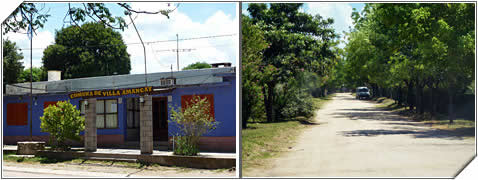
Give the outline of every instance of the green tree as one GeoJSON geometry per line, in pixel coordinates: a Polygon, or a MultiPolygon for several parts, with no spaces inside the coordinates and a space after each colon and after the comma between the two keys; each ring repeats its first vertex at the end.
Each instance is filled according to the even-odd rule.
{"type": "Polygon", "coordinates": [[[254,116],[254,114],[260,114],[256,111],[261,111],[263,96],[259,82],[262,81],[263,75],[259,70],[263,56],[263,51],[267,48],[268,44],[266,41],[262,31],[259,26],[252,24],[251,20],[248,16],[242,15],[242,85],[242,128],[247,128],[247,122],[251,116],[254,116]]]}
{"type": "Polygon", "coordinates": [[[19,60],[23,59],[23,56],[19,49],[16,45],[16,43],[6,39],[7,40],[3,40],[3,88],[5,89],[5,84],[10,84],[17,83],[21,72],[24,68],[22,64],[19,60]]]}
{"type": "Polygon", "coordinates": [[[177,145],[174,151],[174,154],[183,155],[197,155],[199,151],[198,146],[200,137],[205,134],[217,128],[218,123],[210,114],[210,108],[211,106],[207,98],[202,98],[199,96],[193,96],[190,102],[187,103],[184,109],[178,108],[172,108],[171,113],[171,122],[179,128],[180,132],[176,144],[177,145]]]}
{"type": "Polygon", "coordinates": [[[84,130],[85,126],[85,121],[84,117],[80,116],[80,111],[73,105],[68,101],[60,101],[55,105],[51,105],[44,109],[43,116],[40,117],[41,123],[40,128],[41,126],[42,131],[50,133],[50,139],[52,146],[60,147],[66,150],[67,146],[65,143],[66,139],[79,141],[80,137],[79,133],[84,130]]]}
{"type": "Polygon", "coordinates": [[[117,74],[129,74],[131,69],[130,56],[127,52],[126,47],[123,41],[121,34],[98,23],[86,23],[81,26],[81,28],[74,26],[67,27],[60,30],[55,33],[55,44],[49,46],[44,50],[42,59],[45,70],[58,70],[62,71],[62,79],[67,79],[85,77],[101,76],[117,74]]]}
{"type": "Polygon", "coordinates": [[[284,107],[284,105],[276,105],[275,87],[280,83],[285,83],[283,94],[289,94],[287,83],[289,79],[304,71],[319,73],[319,75],[324,75],[328,72],[328,68],[335,66],[335,54],[332,50],[333,41],[337,36],[334,31],[330,26],[334,21],[331,19],[324,19],[319,15],[314,16],[298,11],[303,4],[296,3],[292,4],[285,3],[261,4],[249,4],[248,10],[253,24],[257,24],[264,32],[264,36],[269,45],[264,51],[262,61],[259,69],[265,76],[262,80],[262,89],[264,96],[264,102],[266,109],[267,121],[271,122],[276,120],[275,113],[281,111],[280,107],[284,107]]]}
{"type": "Polygon", "coordinates": [[[347,80],[371,85],[374,95],[383,96],[389,96],[394,92],[394,97],[399,104],[406,103],[412,111],[416,106],[416,112],[423,114],[426,109],[425,105],[426,101],[424,93],[429,92],[432,116],[435,112],[437,105],[436,93],[438,88],[448,89],[448,98],[450,120],[454,119],[453,114],[453,100],[455,95],[466,90],[469,83],[473,80],[474,68],[474,37],[474,3],[424,3],[394,4],[388,3],[386,4],[367,4],[362,13],[354,12],[352,16],[355,26],[353,30],[349,35],[349,42],[346,47],[346,60],[345,69],[347,73],[347,80]],[[402,96],[404,90],[407,95],[402,96]]]}
{"type": "MultiPolygon", "coordinates": [[[[33,78],[33,82],[44,81],[48,80],[47,79],[47,72],[42,68],[33,67],[33,75],[32,73],[33,78]]],[[[25,69],[22,71],[18,80],[18,82],[30,82],[31,73],[30,75],[31,68],[27,68],[29,69],[25,69]]]]}
{"type": "Polygon", "coordinates": [[[182,69],[184,70],[199,69],[209,68],[213,67],[211,65],[205,62],[195,62],[197,63],[190,64],[187,66],[182,69]]]}

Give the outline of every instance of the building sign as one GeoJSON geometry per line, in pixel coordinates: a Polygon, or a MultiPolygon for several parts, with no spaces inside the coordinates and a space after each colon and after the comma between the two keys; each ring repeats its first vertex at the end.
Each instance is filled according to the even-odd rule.
{"type": "Polygon", "coordinates": [[[69,94],[70,99],[79,98],[96,97],[100,97],[119,96],[133,94],[141,94],[148,93],[152,92],[152,88],[153,87],[149,86],[148,87],[134,88],[115,90],[99,90],[87,91],[77,92],[69,94]]]}

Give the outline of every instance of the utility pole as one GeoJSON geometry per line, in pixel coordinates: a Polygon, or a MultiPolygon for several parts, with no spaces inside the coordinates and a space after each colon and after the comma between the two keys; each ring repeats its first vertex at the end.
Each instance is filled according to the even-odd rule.
{"type": "Polygon", "coordinates": [[[30,141],[33,141],[32,134],[32,126],[33,120],[32,122],[33,100],[32,85],[33,77],[32,73],[33,69],[32,64],[32,44],[33,32],[32,21],[33,21],[32,17],[32,13],[30,13],[30,29],[29,27],[30,33],[30,141]]]}
{"type": "Polygon", "coordinates": [[[178,42],[179,42],[178,35],[179,34],[176,34],[177,38],[177,50],[176,48],[177,56],[177,69],[179,72],[179,50],[178,45],[179,47],[178,42]]]}
{"type": "Polygon", "coordinates": [[[145,80],[145,86],[148,86],[147,81],[147,71],[146,56],[146,49],[143,41],[142,40],[142,39],[139,33],[131,16],[131,14],[129,14],[129,16],[135,30],[136,31],[139,38],[142,44],[144,52],[144,64],[145,72],[144,76],[145,80]]]}

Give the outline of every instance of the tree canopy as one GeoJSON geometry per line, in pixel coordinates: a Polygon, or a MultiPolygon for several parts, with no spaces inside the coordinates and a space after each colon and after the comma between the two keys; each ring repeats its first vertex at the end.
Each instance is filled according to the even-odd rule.
{"type": "Polygon", "coordinates": [[[31,76],[32,74],[33,80],[33,82],[44,81],[46,81],[48,77],[47,76],[47,72],[41,67],[42,68],[33,67],[33,72],[34,73],[30,74],[30,72],[32,68],[30,68],[22,70],[22,71],[19,77],[18,82],[30,82],[31,76]]]}
{"type": "Polygon", "coordinates": [[[448,90],[448,103],[451,108],[456,93],[464,92],[474,78],[475,34],[474,4],[470,3],[417,3],[397,4],[388,3],[384,4],[367,4],[362,12],[354,12],[352,16],[355,26],[352,32],[348,34],[349,42],[345,48],[346,56],[346,63],[343,70],[350,85],[356,86],[363,85],[372,86],[374,94],[379,96],[389,89],[396,89],[387,93],[395,93],[395,99],[410,106],[410,110],[416,107],[419,113],[424,113],[425,91],[430,93],[432,104],[436,104],[433,100],[439,88],[448,90]],[[400,95],[406,90],[407,96],[400,95]]]}
{"type": "MultiPolygon", "coordinates": [[[[326,76],[335,65],[336,57],[336,53],[333,48],[336,44],[336,38],[338,37],[331,26],[333,19],[325,19],[318,15],[313,16],[298,10],[304,4],[296,3],[276,3],[266,4],[254,3],[249,5],[248,9],[250,16],[250,23],[260,28],[263,32],[265,41],[268,43],[263,52],[258,71],[262,73],[260,80],[264,97],[264,104],[266,108],[267,119],[269,123],[276,120],[275,114],[281,114],[282,110],[286,105],[287,100],[283,97],[291,97],[295,93],[291,87],[298,84],[291,82],[291,78],[299,75],[305,71],[316,73],[322,76],[326,76]],[[278,84],[282,84],[279,89],[275,88],[278,84]]],[[[249,21],[246,17],[242,22],[249,21]]]]}
{"type": "Polygon", "coordinates": [[[126,50],[126,46],[123,41],[121,34],[98,23],[84,23],[81,27],[71,26],[60,30],[55,33],[55,43],[49,46],[44,50],[42,59],[45,70],[58,70],[62,71],[62,79],[67,79],[85,77],[101,76],[117,74],[129,74],[131,69],[130,56],[126,50]]]}
{"type": "Polygon", "coordinates": [[[190,64],[183,68],[183,70],[199,69],[209,68],[213,67],[211,65],[205,62],[195,62],[197,63],[190,64]]]}
{"type": "Polygon", "coordinates": [[[23,60],[23,55],[19,49],[16,45],[16,43],[7,39],[2,41],[3,43],[3,87],[4,89],[6,84],[10,84],[17,83],[19,78],[20,74],[24,67],[20,61],[22,58],[23,60]]]}

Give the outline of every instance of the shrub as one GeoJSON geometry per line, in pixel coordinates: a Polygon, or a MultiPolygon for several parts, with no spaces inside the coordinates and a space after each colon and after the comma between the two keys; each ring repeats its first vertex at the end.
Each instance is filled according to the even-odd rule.
{"type": "Polygon", "coordinates": [[[57,147],[67,149],[65,143],[66,139],[79,141],[80,137],[79,133],[84,130],[85,126],[84,124],[85,122],[84,117],[80,117],[80,111],[73,105],[68,101],[60,101],[55,105],[51,105],[44,109],[44,113],[42,117],[40,117],[41,121],[41,129],[45,132],[50,133],[50,143],[53,147],[57,147]]]}
{"type": "Polygon", "coordinates": [[[174,149],[174,154],[181,155],[196,155],[200,152],[196,143],[194,143],[195,140],[193,136],[178,136],[176,137],[175,138],[175,144],[177,148],[174,149]]]}
{"type": "Polygon", "coordinates": [[[182,155],[197,155],[199,151],[198,149],[199,139],[201,136],[216,128],[218,122],[214,121],[214,117],[210,116],[209,110],[211,106],[206,98],[201,98],[198,96],[193,96],[192,100],[188,103],[186,105],[184,109],[178,108],[172,108],[171,113],[171,122],[179,128],[180,132],[178,135],[175,149],[173,154],[182,155]]]}
{"type": "Polygon", "coordinates": [[[280,110],[282,116],[287,118],[291,118],[299,116],[304,116],[308,118],[314,115],[314,104],[312,98],[312,96],[303,90],[298,90],[295,92],[291,92],[286,104],[282,109],[281,112],[280,110]]]}

